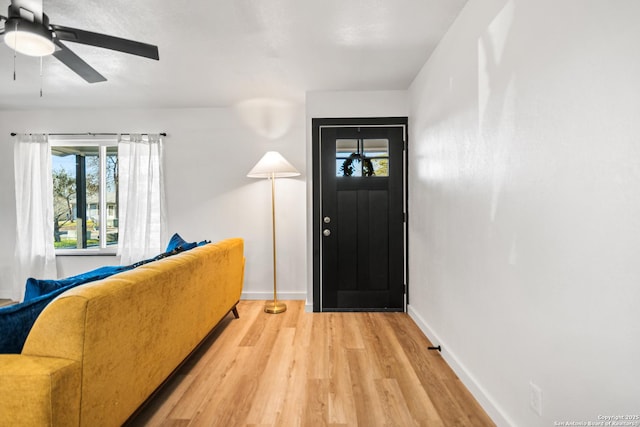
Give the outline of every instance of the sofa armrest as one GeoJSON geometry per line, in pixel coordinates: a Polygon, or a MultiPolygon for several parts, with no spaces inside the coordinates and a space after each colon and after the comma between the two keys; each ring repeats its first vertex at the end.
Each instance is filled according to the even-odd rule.
{"type": "Polygon", "coordinates": [[[41,426],[79,426],[81,382],[81,366],[79,362],[60,358],[29,356],[17,354],[0,354],[0,425],[41,426]]]}

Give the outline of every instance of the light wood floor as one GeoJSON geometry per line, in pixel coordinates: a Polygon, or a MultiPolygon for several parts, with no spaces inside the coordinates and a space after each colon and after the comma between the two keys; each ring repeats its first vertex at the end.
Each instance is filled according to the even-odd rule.
{"type": "Polygon", "coordinates": [[[238,306],[240,320],[228,315],[217,330],[195,355],[130,424],[136,426],[366,426],[494,426],[492,422],[446,364],[438,352],[426,350],[430,343],[406,313],[305,313],[303,301],[289,301],[287,312],[276,315],[263,313],[261,301],[242,301],[238,306]]]}

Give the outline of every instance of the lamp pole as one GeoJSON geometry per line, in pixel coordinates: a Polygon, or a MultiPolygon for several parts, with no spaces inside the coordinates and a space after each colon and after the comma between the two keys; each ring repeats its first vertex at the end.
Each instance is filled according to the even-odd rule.
{"type": "Polygon", "coordinates": [[[275,173],[271,171],[270,181],[271,179],[271,194],[272,216],[272,237],[273,269],[273,303],[266,303],[264,308],[265,312],[275,314],[286,311],[286,304],[277,302],[277,289],[276,285],[277,279],[277,266],[276,243],[276,231],[275,208],[275,173]]]}

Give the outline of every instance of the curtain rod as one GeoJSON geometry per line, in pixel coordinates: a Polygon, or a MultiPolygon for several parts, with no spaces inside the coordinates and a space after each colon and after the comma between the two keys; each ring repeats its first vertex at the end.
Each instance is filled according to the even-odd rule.
{"type": "MultiPolygon", "coordinates": [[[[132,133],[98,133],[87,132],[83,133],[52,133],[46,134],[52,136],[80,136],[84,135],[91,136],[109,136],[126,135],[130,136],[132,133]]],[[[162,132],[158,135],[165,137],[167,136],[167,132],[162,132]]],[[[12,131],[11,136],[15,136],[18,134],[12,131]]],[[[139,135],[148,136],[148,133],[142,133],[139,135]]]]}

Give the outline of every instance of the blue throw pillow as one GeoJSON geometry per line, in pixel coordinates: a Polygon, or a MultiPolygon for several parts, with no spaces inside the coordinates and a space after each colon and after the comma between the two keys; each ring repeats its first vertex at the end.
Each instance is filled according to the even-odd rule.
{"type": "Polygon", "coordinates": [[[178,233],[175,233],[171,238],[166,249],[166,252],[171,252],[175,250],[183,245],[187,243],[178,233]]]}
{"type": "Polygon", "coordinates": [[[204,244],[210,243],[210,241],[204,240],[200,242],[188,242],[183,239],[177,232],[171,238],[166,249],[166,252],[180,251],[184,251],[192,249],[198,246],[202,246],[204,244]]]}

